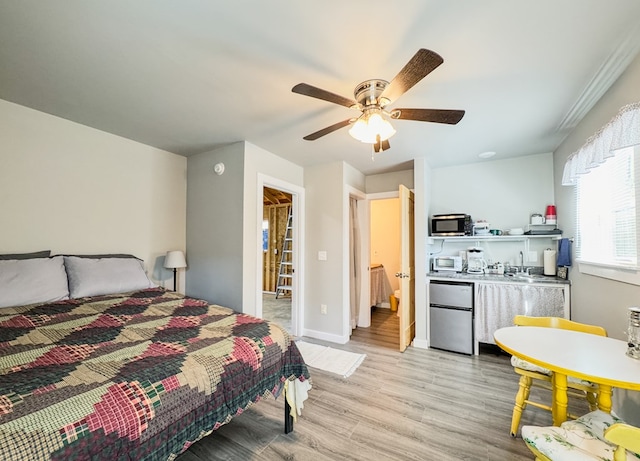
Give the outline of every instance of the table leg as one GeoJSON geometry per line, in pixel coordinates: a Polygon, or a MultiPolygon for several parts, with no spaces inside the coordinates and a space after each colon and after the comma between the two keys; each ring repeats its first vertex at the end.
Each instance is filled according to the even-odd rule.
{"type": "Polygon", "coordinates": [[[553,422],[554,426],[559,426],[567,420],[567,409],[568,405],[567,386],[567,376],[559,373],[555,372],[552,379],[553,387],[553,400],[552,404],[553,422]]]}
{"type": "Polygon", "coordinates": [[[611,412],[612,402],[612,389],[610,385],[599,384],[598,403],[598,408],[602,411],[609,413],[611,412]]]}

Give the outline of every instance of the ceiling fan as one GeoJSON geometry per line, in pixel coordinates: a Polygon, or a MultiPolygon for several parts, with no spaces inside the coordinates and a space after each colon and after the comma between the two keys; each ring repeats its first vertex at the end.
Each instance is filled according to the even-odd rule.
{"type": "Polygon", "coordinates": [[[363,142],[372,144],[376,153],[390,148],[389,139],[396,131],[387,119],[411,120],[450,124],[457,124],[465,114],[464,110],[400,108],[386,111],[386,107],[411,88],[422,79],[443,63],[443,58],[432,50],[420,49],[394,78],[391,82],[379,79],[367,80],[357,85],[354,91],[355,100],[350,99],[305,83],[299,83],[292,88],[292,92],[312,97],[362,111],[360,116],[347,119],[305,136],[303,139],[312,141],[351,124],[349,132],[353,137],[363,142]]]}

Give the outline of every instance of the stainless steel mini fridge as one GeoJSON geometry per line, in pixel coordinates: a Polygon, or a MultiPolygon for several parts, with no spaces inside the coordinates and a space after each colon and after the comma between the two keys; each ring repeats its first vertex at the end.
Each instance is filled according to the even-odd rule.
{"type": "Polygon", "coordinates": [[[473,354],[473,283],[448,281],[438,281],[432,280],[429,285],[430,307],[429,329],[430,333],[430,347],[467,354],[473,354]]]}

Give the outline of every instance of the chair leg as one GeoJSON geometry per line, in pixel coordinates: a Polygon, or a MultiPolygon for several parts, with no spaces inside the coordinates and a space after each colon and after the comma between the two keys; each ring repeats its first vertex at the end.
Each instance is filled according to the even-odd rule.
{"type": "Polygon", "coordinates": [[[520,377],[519,384],[519,389],[515,399],[515,404],[513,409],[510,433],[511,437],[516,437],[523,410],[526,408],[526,400],[528,400],[532,383],[532,379],[529,377],[524,375],[520,377]]]}

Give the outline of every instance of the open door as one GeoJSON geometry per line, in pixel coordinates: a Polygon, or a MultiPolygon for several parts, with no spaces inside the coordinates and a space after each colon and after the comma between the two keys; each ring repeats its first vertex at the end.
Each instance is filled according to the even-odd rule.
{"type": "Polygon", "coordinates": [[[399,313],[400,315],[399,348],[402,353],[415,338],[415,266],[414,201],[414,193],[404,186],[400,185],[399,190],[401,218],[401,267],[400,272],[395,275],[400,278],[400,300],[399,313]]]}

